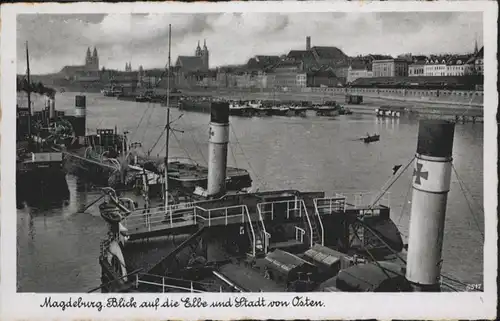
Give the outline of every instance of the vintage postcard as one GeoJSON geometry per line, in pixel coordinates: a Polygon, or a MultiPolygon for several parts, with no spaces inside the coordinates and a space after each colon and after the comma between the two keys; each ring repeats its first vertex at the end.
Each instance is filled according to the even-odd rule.
{"type": "Polygon", "coordinates": [[[208,3],[24,4],[2,6],[1,27],[1,319],[276,319],[492,319],[496,312],[497,240],[496,109],[499,102],[496,87],[497,3],[489,1],[343,3],[343,2],[208,3]]]}

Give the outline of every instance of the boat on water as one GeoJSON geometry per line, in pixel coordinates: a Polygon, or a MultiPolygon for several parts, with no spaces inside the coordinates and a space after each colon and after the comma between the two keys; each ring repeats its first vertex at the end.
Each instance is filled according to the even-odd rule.
{"type": "Polygon", "coordinates": [[[209,113],[210,111],[211,102],[215,99],[211,97],[206,96],[208,97],[183,97],[179,100],[178,104],[178,108],[179,110],[199,112],[205,113],[209,113]]]}
{"type": "Polygon", "coordinates": [[[122,94],[123,94],[123,88],[118,86],[110,86],[112,87],[108,87],[102,90],[101,91],[102,94],[107,97],[117,97],[122,94]]]}
{"type": "Polygon", "coordinates": [[[316,114],[317,116],[321,116],[334,117],[340,115],[340,105],[335,102],[337,101],[326,101],[323,103],[314,105],[314,109],[316,110],[316,114]]]}
{"type": "Polygon", "coordinates": [[[363,138],[362,138],[364,142],[364,143],[368,143],[375,142],[380,140],[380,135],[376,134],[372,135],[367,134],[367,136],[363,138]]]}
{"type": "Polygon", "coordinates": [[[16,88],[27,92],[27,108],[16,106],[16,200],[18,209],[24,207],[24,203],[37,206],[55,202],[69,200],[69,190],[66,179],[66,172],[63,166],[63,157],[62,153],[52,150],[51,145],[52,133],[57,132],[63,138],[66,134],[63,128],[55,127],[53,121],[56,117],[53,100],[46,94],[46,110],[32,112],[31,94],[33,90],[30,74],[28,43],[26,43],[26,58],[27,62],[26,85],[22,88],[16,88]]]}
{"type": "Polygon", "coordinates": [[[152,98],[152,93],[146,92],[145,93],[137,95],[135,99],[136,102],[151,102],[152,98]]]}
{"type": "MultiPolygon", "coordinates": [[[[433,168],[430,163],[439,155],[448,161],[432,165],[450,166],[454,123],[426,121],[420,124],[417,156],[405,168],[414,162],[417,174],[413,176],[413,201],[407,260],[400,257],[405,248],[400,233],[391,218],[385,189],[374,196],[358,193],[354,195],[313,191],[282,190],[250,193],[227,193],[219,175],[224,168],[224,154],[214,154],[208,176],[209,180],[204,199],[161,207],[145,208],[119,196],[109,188],[106,192],[107,198],[101,205],[101,214],[111,228],[108,236],[101,244],[100,262],[102,274],[102,286],[97,288],[104,292],[311,292],[397,292],[446,290],[440,275],[440,255],[442,243],[443,229],[432,226],[434,216],[444,217],[446,192],[432,205],[425,193],[432,193],[433,185],[423,184],[418,175],[422,165],[428,170],[433,168]],[[429,134],[445,137],[446,147],[431,140],[429,134]],[[146,245],[142,239],[149,239],[146,245]]],[[[225,127],[229,119],[229,107],[220,104],[213,106],[210,127],[220,139],[216,145],[212,139],[210,148],[223,148],[225,127]]],[[[443,175],[443,189],[448,189],[449,179],[443,175]]],[[[390,186],[406,169],[402,169],[391,182],[390,186]]]]}
{"type": "Polygon", "coordinates": [[[242,101],[230,101],[229,104],[229,114],[235,116],[250,117],[254,116],[255,112],[256,112],[255,107],[250,105],[248,102],[242,101]]]}
{"type": "Polygon", "coordinates": [[[452,154],[455,123],[429,120],[419,122],[417,154],[376,193],[340,193],[320,191],[304,191],[285,189],[260,192],[228,192],[225,185],[230,111],[229,103],[212,101],[209,128],[209,160],[207,188],[196,186],[197,199],[185,202],[169,203],[169,180],[165,180],[165,204],[153,208],[145,197],[144,207],[136,201],[119,195],[111,188],[102,189],[106,198],[100,205],[101,215],[110,227],[107,236],[101,243],[99,259],[102,285],[91,291],[114,292],[184,292],[194,293],[219,292],[437,292],[442,290],[441,257],[447,197],[451,182],[452,154]],[[390,217],[391,211],[388,201],[388,189],[413,163],[414,167],[412,179],[413,187],[409,242],[406,247],[396,225],[390,217]],[[400,254],[408,248],[406,261],[400,254]]]}

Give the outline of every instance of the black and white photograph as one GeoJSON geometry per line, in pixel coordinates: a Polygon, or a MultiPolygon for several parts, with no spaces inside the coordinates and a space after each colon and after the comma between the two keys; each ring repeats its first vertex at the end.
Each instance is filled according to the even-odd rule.
{"type": "Polygon", "coordinates": [[[63,11],[18,12],[15,18],[9,80],[15,75],[17,81],[2,90],[2,109],[15,109],[3,99],[7,92],[16,99],[15,122],[2,110],[2,166],[5,160],[6,125],[11,127],[9,140],[15,141],[15,181],[2,186],[2,204],[9,185],[10,213],[2,206],[2,283],[9,274],[16,294],[43,293],[35,305],[62,312],[72,306],[92,307],[73,294],[102,296],[103,311],[113,294],[130,296],[112,302],[133,306],[144,293],[186,307],[207,308],[206,298],[222,297],[211,309],[275,307],[278,317],[287,307],[318,309],[334,304],[325,294],[371,292],[416,294],[426,292],[484,296],[486,272],[497,252],[488,252],[487,225],[496,226],[495,200],[486,200],[496,187],[495,169],[484,164],[495,164],[494,145],[497,135],[486,130],[493,128],[497,92],[488,92],[487,73],[496,75],[496,64],[490,64],[484,52],[496,53],[496,33],[485,35],[485,10],[400,10],[336,10],[272,11],[232,10],[185,12],[162,10],[108,9],[101,12],[63,11]],[[7,228],[16,244],[4,241],[7,228]]]}

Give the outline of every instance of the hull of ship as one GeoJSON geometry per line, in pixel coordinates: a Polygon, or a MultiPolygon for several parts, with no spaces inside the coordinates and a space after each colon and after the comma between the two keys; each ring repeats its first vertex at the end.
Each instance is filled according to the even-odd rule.
{"type": "Polygon", "coordinates": [[[340,113],[338,109],[318,109],[316,110],[316,114],[317,116],[321,116],[334,117],[340,115],[340,113]]]}
{"type": "Polygon", "coordinates": [[[287,108],[272,108],[271,110],[271,114],[274,116],[287,116],[289,112],[289,109],[287,108]]]}
{"type": "MultiPolygon", "coordinates": [[[[366,249],[380,261],[392,253],[380,241],[364,236],[365,244],[356,243],[352,232],[359,233],[359,227],[354,228],[359,210],[354,208],[344,213],[323,216],[322,225],[325,231],[324,244],[320,245],[315,241],[313,246],[307,241],[297,241],[297,227],[309,228],[304,216],[294,216],[295,220],[289,220],[290,207],[285,202],[297,198],[304,201],[312,221],[317,227],[311,207],[313,198],[323,198],[325,193],[282,190],[271,192],[241,194],[210,201],[198,202],[196,205],[203,209],[227,207],[228,209],[240,205],[246,205],[253,216],[257,210],[256,203],[274,202],[274,220],[266,220],[265,226],[267,233],[271,236],[269,253],[247,260],[252,247],[252,233],[260,224],[245,224],[245,220],[228,224],[222,224],[210,227],[205,223],[200,226],[183,227],[153,236],[147,236],[151,243],[140,247],[135,246],[133,241],[126,243],[123,249],[127,271],[144,270],[146,274],[160,276],[159,286],[139,287],[134,291],[159,292],[165,289],[172,292],[181,292],[190,288],[174,282],[187,283],[193,282],[197,285],[212,284],[214,274],[223,275],[226,279],[239,285],[238,289],[247,292],[276,292],[287,291],[300,292],[317,291],[319,287],[342,269],[354,265],[357,256],[367,255],[366,249]],[[265,268],[258,264],[283,259],[304,262],[297,258],[302,257],[318,247],[333,250],[337,258],[341,258],[339,267],[335,264],[337,271],[322,270],[321,266],[306,265],[294,271],[286,270],[277,271],[265,268]],[[308,288],[300,291],[297,282],[300,273],[310,274],[308,288]],[[237,282],[246,275],[252,275],[252,282],[246,283],[248,287],[237,282]],[[161,287],[163,277],[163,282],[169,283],[166,288],[161,287]],[[266,287],[257,284],[265,281],[266,287]]],[[[380,216],[364,218],[363,223],[381,236],[386,244],[396,251],[401,251],[403,247],[402,239],[397,228],[390,217],[388,208],[380,208],[380,216]]],[[[101,266],[103,277],[110,281],[110,276],[116,275],[105,261],[101,266]]],[[[208,292],[235,291],[234,287],[227,287],[219,283],[219,287],[203,289],[208,292]]],[[[104,290],[114,292],[119,290],[110,286],[104,290]]],[[[127,284],[121,283],[121,290],[127,284]]]]}
{"type": "Polygon", "coordinates": [[[19,164],[16,173],[16,202],[18,207],[21,208],[24,202],[31,206],[38,206],[68,200],[70,195],[68,185],[66,179],[66,172],[62,166],[36,167],[27,168],[19,164]]]}
{"type": "Polygon", "coordinates": [[[229,113],[230,115],[234,116],[247,117],[251,117],[255,115],[256,115],[257,111],[253,108],[251,107],[248,107],[244,108],[230,108],[229,113]]]}

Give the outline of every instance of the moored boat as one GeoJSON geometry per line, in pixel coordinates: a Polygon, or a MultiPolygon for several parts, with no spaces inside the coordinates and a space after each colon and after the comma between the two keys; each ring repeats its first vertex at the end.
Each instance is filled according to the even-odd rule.
{"type": "Polygon", "coordinates": [[[364,143],[368,143],[375,142],[380,140],[380,135],[376,134],[372,135],[367,134],[367,136],[363,138],[364,143]]]}

